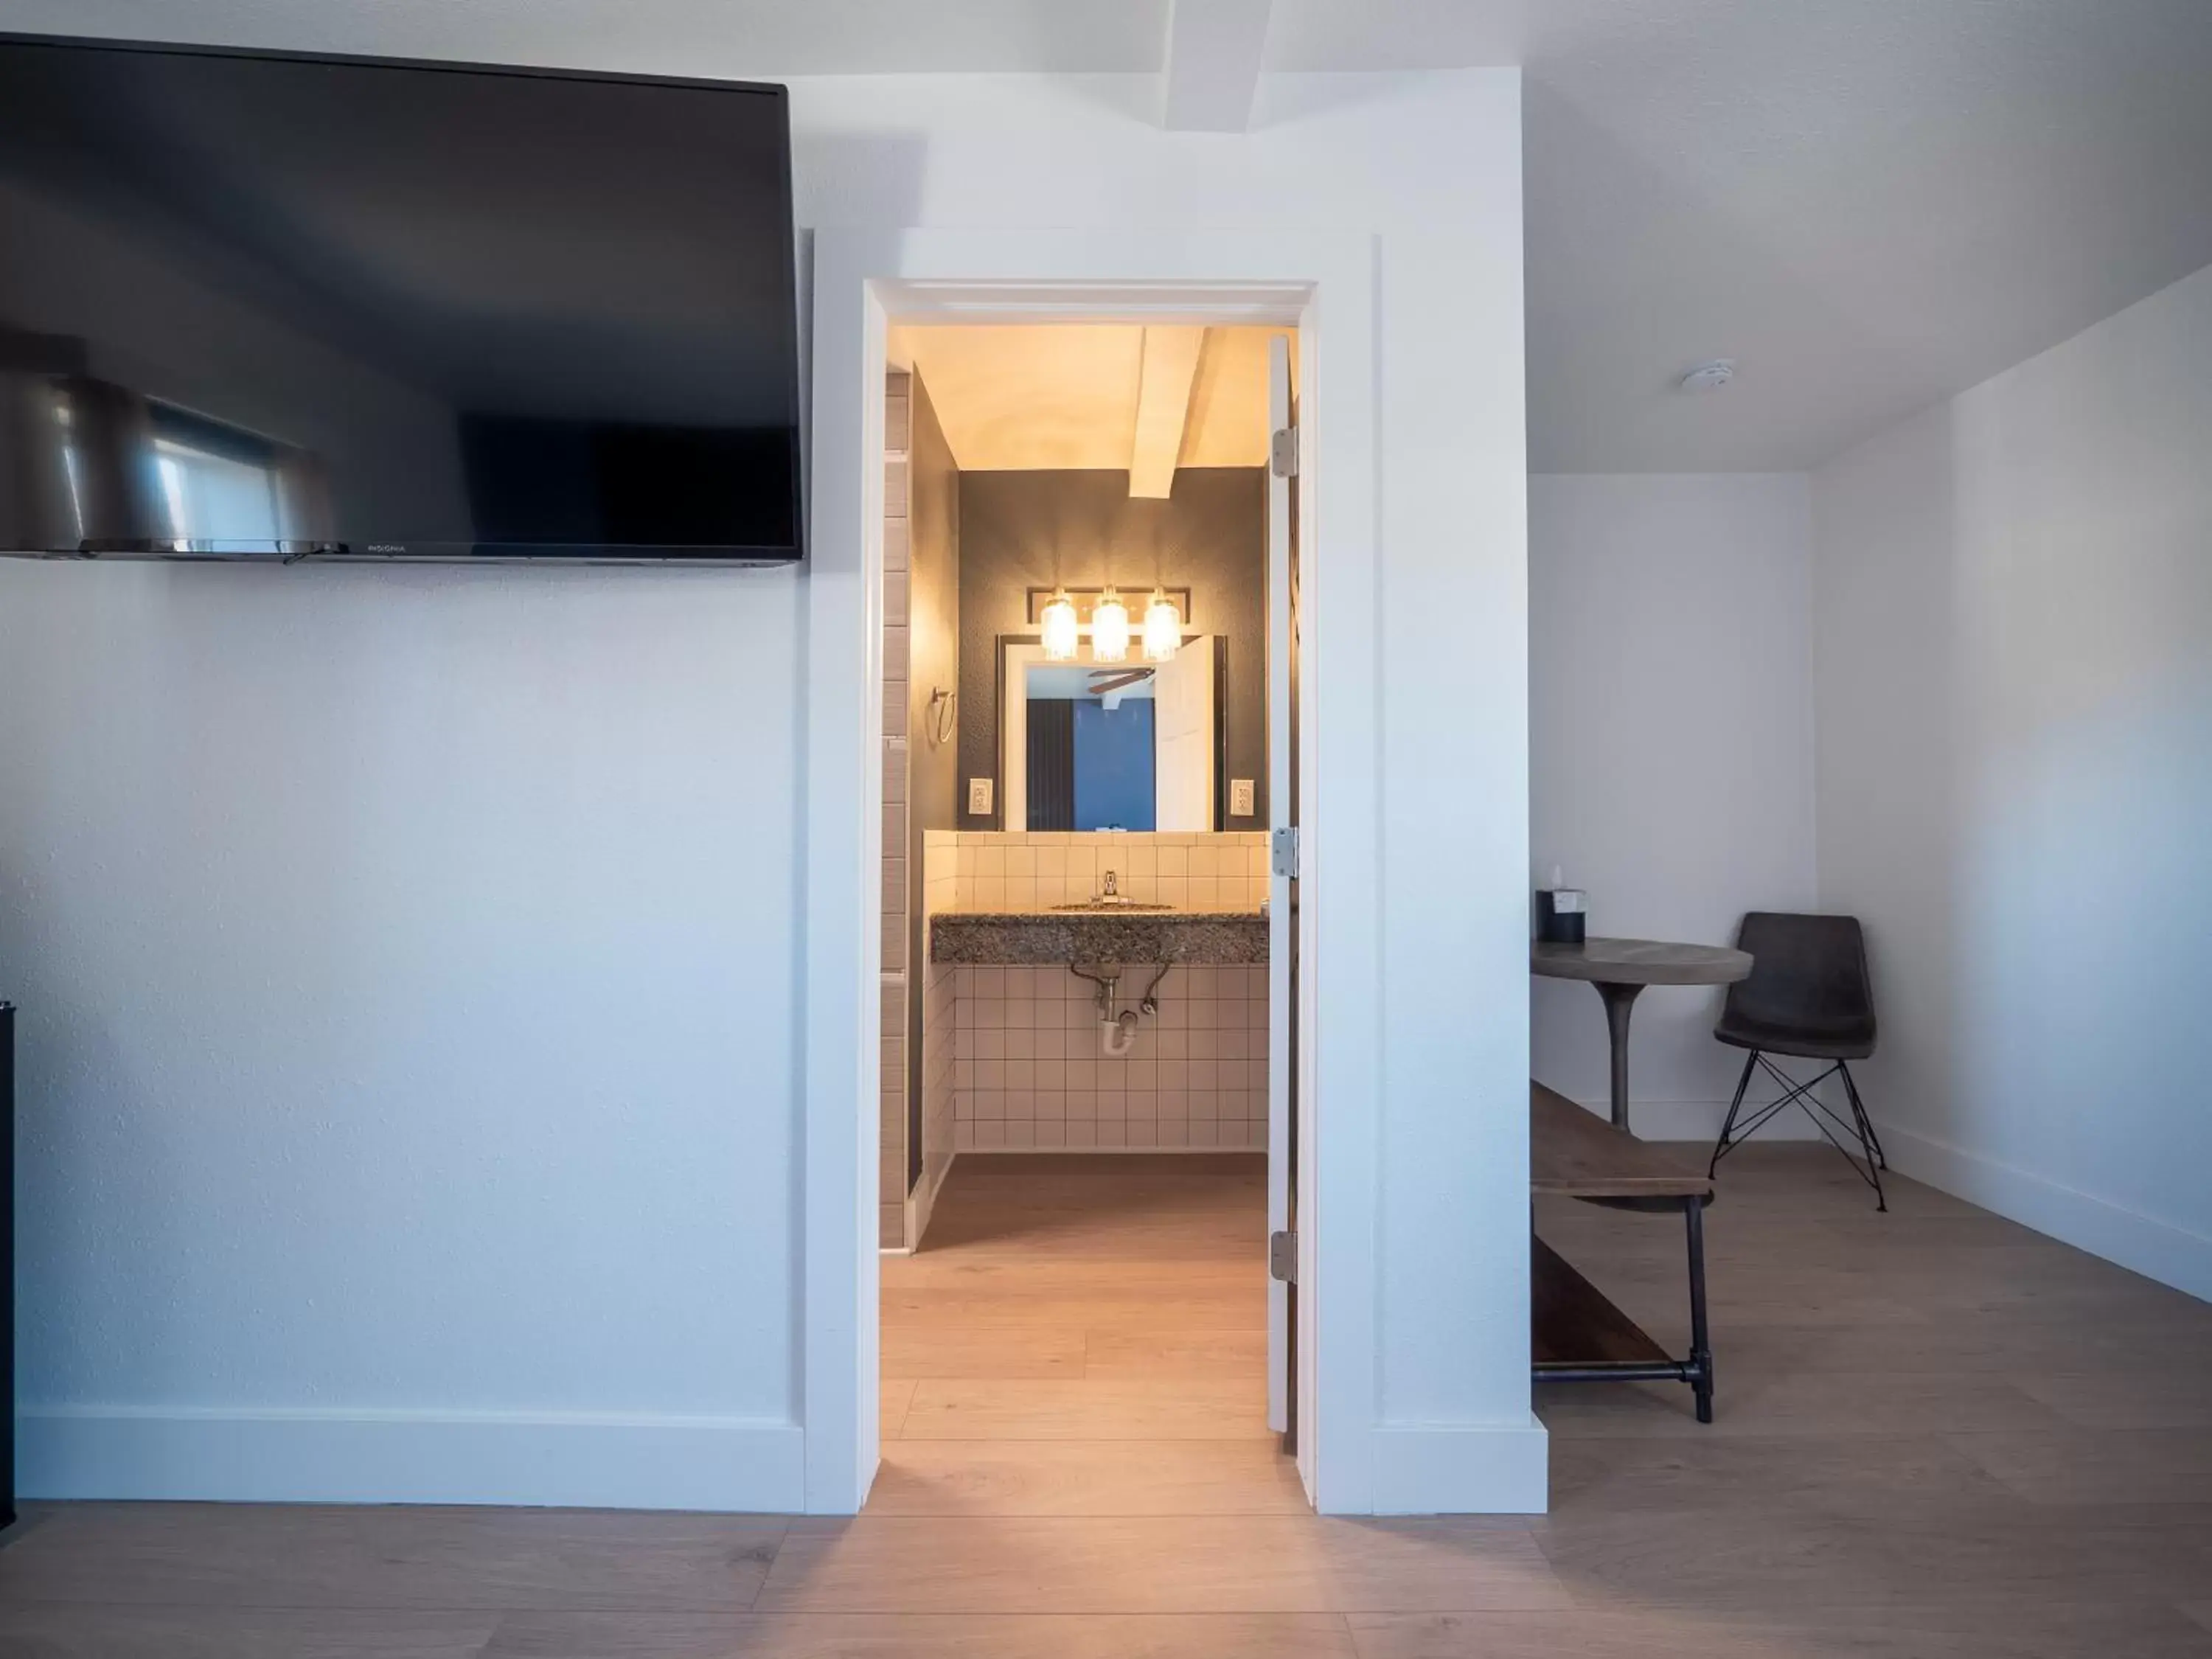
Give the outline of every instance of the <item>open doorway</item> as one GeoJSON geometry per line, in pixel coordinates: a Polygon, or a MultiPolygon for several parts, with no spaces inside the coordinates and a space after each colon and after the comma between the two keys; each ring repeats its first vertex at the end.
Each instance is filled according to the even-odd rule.
{"type": "Polygon", "coordinates": [[[1291,1319],[1297,784],[1291,330],[1103,322],[898,325],[885,347],[882,692],[884,700],[883,1090],[878,1152],[884,1502],[915,1482],[1218,1479],[1276,1498],[1297,1495],[1291,1319]]]}

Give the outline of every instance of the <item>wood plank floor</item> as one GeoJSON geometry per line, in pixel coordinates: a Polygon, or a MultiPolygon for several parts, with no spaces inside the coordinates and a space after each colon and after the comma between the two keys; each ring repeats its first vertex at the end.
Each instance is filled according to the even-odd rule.
{"type": "MultiPolygon", "coordinates": [[[[884,1261],[884,1463],[867,1510],[854,1521],[544,1511],[43,1505],[0,1553],[0,1659],[1171,1659],[1263,1655],[1290,1659],[2212,1659],[2212,1309],[1900,1178],[1886,1217],[1825,1148],[1756,1143],[1730,1158],[1709,1224],[1720,1419],[1700,1429],[1680,1387],[1555,1387],[1538,1397],[1553,1436],[1554,1510],[1544,1518],[1361,1522],[1313,1517],[1265,1426],[1261,1166],[1241,1156],[969,1158],[958,1165],[921,1255],[884,1261]]],[[[1545,1237],[1664,1343],[1684,1340],[1679,1222],[1545,1202],[1545,1237]]]]}

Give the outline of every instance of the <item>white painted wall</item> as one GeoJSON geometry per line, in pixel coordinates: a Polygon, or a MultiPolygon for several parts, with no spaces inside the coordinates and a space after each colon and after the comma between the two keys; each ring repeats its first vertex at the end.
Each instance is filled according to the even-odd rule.
{"type": "Polygon", "coordinates": [[[26,1492],[718,1503],[726,1494],[732,1445],[797,1467],[788,1332],[795,997],[792,973],[799,581],[788,574],[246,568],[2,562],[0,583],[0,962],[19,1014],[21,1440],[26,1492]]]}
{"type": "MultiPolygon", "coordinates": [[[[59,1494],[428,1498],[793,1508],[801,1502],[795,982],[803,936],[799,741],[805,574],[106,568],[0,565],[0,954],[24,1013],[27,1491],[59,1494]]],[[[1334,1508],[1532,1508],[1542,1504],[1542,1433],[1528,1410],[1525,1194],[1526,594],[1517,76],[1470,72],[1271,78],[1250,137],[1158,131],[1152,78],[875,77],[793,83],[799,218],[804,225],[1339,227],[1376,238],[1380,495],[1372,560],[1383,659],[1382,960],[1343,967],[1377,998],[1383,1053],[1373,1093],[1322,1107],[1368,1123],[1380,1189],[1371,1455],[1341,1466],[1334,1508]],[[1463,877],[1441,897],[1426,873],[1449,862],[1463,877]]],[[[399,13],[352,3],[291,13],[208,0],[193,5],[18,4],[10,25],[532,60],[526,11],[399,13]]],[[[659,47],[641,24],[583,66],[744,75],[745,62],[659,47]]]]}
{"type": "Polygon", "coordinates": [[[1881,1053],[1863,1069],[1864,1096],[1897,1167],[2201,1296],[2212,1297],[2212,1132],[2202,1031],[2212,982],[2212,268],[1841,456],[1815,475],[1819,840],[1823,903],[1865,921],[1883,1028],[1881,1053]]]}
{"type": "MultiPolygon", "coordinates": [[[[1530,853],[1537,882],[1557,863],[1571,884],[1590,890],[1594,933],[1728,944],[1746,909],[1811,909],[1816,896],[1811,654],[1811,522],[1808,478],[1803,474],[1542,475],[1530,479],[1530,853]]],[[[1710,1139],[1717,1133],[1742,1059],[1711,1037],[1722,994],[1686,988],[1646,991],[1632,1017],[1632,1123],[1646,1139],[1710,1139]]],[[[1534,1076],[1600,1111],[1609,1100],[1608,1047],[1601,1005],[1587,985],[1537,980],[1532,996],[1532,1059],[1534,1076]]],[[[1802,1113],[1792,1110],[1761,1133],[1813,1135],[1802,1113]]]]}

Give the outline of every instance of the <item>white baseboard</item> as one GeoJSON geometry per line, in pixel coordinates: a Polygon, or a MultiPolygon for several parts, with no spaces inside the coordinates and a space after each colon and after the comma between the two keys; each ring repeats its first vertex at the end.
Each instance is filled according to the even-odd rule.
{"type": "MultiPolygon", "coordinates": [[[[1651,1141],[1693,1142],[1711,1146],[1717,1137],[1729,1103],[1728,1100],[1631,1100],[1630,1124],[1638,1139],[1651,1141]]],[[[1792,1106],[1760,1127],[1755,1139],[1816,1140],[1820,1135],[1801,1106],[1792,1106]]],[[[1609,1118],[1610,1108],[1607,1100],[1577,1097],[1577,1103],[1601,1118],[1609,1118]]],[[[1750,1116],[1759,1095],[1747,1096],[1743,1115],[1750,1116]]],[[[1764,1098],[1776,1098],[1781,1091],[1777,1088],[1764,1098]]]]}
{"type": "Polygon", "coordinates": [[[22,1496],[40,1498],[306,1503],[453,1504],[793,1513],[804,1508],[803,1431],[794,1424],[704,1417],[67,1407],[25,1407],[17,1417],[18,1485],[22,1496]]]}
{"type": "Polygon", "coordinates": [[[1478,1425],[1379,1425],[1373,1432],[1374,1513],[1389,1515],[1543,1513],[1548,1503],[1548,1434],[1533,1412],[1525,1423],[1478,1425]]]}
{"type": "Polygon", "coordinates": [[[2199,1298],[2212,1302],[2212,1239],[1887,1121],[1876,1121],[1876,1131],[1892,1166],[1899,1172],[2199,1298]]]}

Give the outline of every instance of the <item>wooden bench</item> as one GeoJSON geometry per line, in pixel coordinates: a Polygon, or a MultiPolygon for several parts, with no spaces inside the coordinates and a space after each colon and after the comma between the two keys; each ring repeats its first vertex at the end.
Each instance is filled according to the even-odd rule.
{"type": "Polygon", "coordinates": [[[1698,1421],[1712,1421],[1712,1365],[1706,1316],[1702,1214],[1714,1191],[1710,1175],[1666,1150],[1639,1141],[1539,1083],[1531,1083],[1531,1195],[1565,1196],[1609,1207],[1644,1212],[1679,1210],[1685,1216],[1692,1323],[1691,1352],[1686,1359],[1675,1359],[1545,1242],[1532,1236],[1533,1373],[1540,1381],[1680,1381],[1693,1388],[1698,1421]]]}

